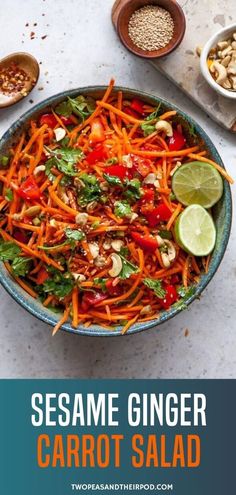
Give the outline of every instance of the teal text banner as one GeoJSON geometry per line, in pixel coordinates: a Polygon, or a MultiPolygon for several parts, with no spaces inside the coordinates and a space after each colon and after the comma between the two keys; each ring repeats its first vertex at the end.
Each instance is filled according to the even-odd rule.
{"type": "Polygon", "coordinates": [[[232,380],[38,380],[1,380],[0,385],[1,402],[0,415],[0,493],[4,495],[56,495],[107,493],[129,494],[159,493],[165,492],[175,495],[217,495],[236,493],[235,464],[236,428],[235,422],[236,402],[236,382],[232,380]]]}

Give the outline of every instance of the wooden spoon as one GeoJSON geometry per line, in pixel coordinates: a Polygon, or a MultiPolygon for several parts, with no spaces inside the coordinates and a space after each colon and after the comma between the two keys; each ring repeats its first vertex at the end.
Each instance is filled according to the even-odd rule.
{"type": "Polygon", "coordinates": [[[1,75],[1,69],[8,67],[13,63],[17,65],[19,69],[23,70],[29,78],[29,80],[25,82],[23,90],[15,90],[17,91],[10,94],[3,94],[0,83],[0,108],[4,108],[13,105],[18,102],[29,94],[38,81],[39,75],[39,65],[36,59],[31,55],[27,53],[22,52],[18,52],[9,55],[6,57],[0,60],[0,77],[1,75]]]}

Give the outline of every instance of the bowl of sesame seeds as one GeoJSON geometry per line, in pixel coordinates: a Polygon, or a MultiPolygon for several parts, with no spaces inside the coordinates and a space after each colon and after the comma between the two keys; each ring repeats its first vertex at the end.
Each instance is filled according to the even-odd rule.
{"type": "Polygon", "coordinates": [[[179,46],[185,33],[186,23],[184,14],[182,9],[175,0],[126,0],[120,9],[117,21],[117,31],[122,42],[132,53],[141,57],[150,59],[163,57],[170,53],[179,46]]]}

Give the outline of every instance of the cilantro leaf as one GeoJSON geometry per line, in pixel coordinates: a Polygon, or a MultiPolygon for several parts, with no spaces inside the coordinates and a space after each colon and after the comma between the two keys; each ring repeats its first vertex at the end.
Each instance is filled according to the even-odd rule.
{"type": "Polygon", "coordinates": [[[13,191],[9,188],[7,188],[5,194],[5,200],[6,198],[9,202],[13,200],[13,191]]]}
{"type": "Polygon", "coordinates": [[[163,239],[171,240],[173,236],[172,235],[171,231],[166,230],[162,229],[164,230],[160,230],[158,233],[159,236],[163,239]]]}
{"type": "Polygon", "coordinates": [[[15,257],[11,266],[15,275],[18,276],[24,276],[29,272],[32,261],[32,258],[26,257],[15,257]]]}
{"type": "Polygon", "coordinates": [[[148,123],[143,123],[141,124],[141,128],[143,131],[144,137],[146,137],[151,134],[155,131],[155,125],[148,123]]]}
{"type": "Polygon", "coordinates": [[[3,261],[7,261],[14,260],[14,258],[18,256],[21,250],[14,242],[6,241],[0,241],[0,260],[3,261]]]}
{"type": "Polygon", "coordinates": [[[57,106],[55,110],[59,115],[64,115],[62,116],[68,117],[73,113],[79,117],[83,121],[90,115],[94,112],[95,108],[95,102],[93,98],[89,97],[85,97],[82,95],[77,96],[79,97],[73,98],[68,97],[67,101],[63,101],[58,105],[57,106]]]}
{"type": "Polygon", "coordinates": [[[78,171],[73,167],[76,163],[84,158],[84,154],[80,149],[68,148],[61,148],[54,150],[49,149],[51,148],[45,147],[47,152],[50,153],[51,157],[45,164],[46,169],[45,170],[46,175],[52,180],[54,179],[54,175],[51,175],[51,168],[54,167],[65,174],[69,176],[73,176],[77,175],[78,171]]]}
{"type": "Polygon", "coordinates": [[[142,125],[141,123],[141,128],[143,131],[145,137],[149,135],[153,132],[155,131],[155,123],[157,122],[159,113],[160,113],[161,103],[159,103],[159,104],[155,110],[155,111],[146,117],[145,122],[144,121],[142,125]]]}
{"type": "Polygon", "coordinates": [[[182,310],[187,309],[187,305],[186,303],[188,299],[194,295],[196,291],[196,287],[194,286],[187,287],[181,286],[176,290],[181,298],[180,300],[176,302],[173,306],[175,309],[182,310]]]}
{"type": "Polygon", "coordinates": [[[127,189],[124,194],[127,199],[133,201],[140,199],[141,195],[140,189],[141,185],[140,181],[138,179],[134,179],[128,180],[130,179],[125,179],[125,184],[127,188],[127,189]]]}
{"type": "Polygon", "coordinates": [[[153,290],[155,294],[158,298],[162,299],[165,297],[166,291],[163,289],[161,280],[157,280],[148,278],[144,278],[143,282],[149,289],[153,290]]]}
{"type": "Polygon", "coordinates": [[[69,186],[73,185],[72,184],[72,177],[67,175],[68,176],[64,175],[60,181],[60,186],[64,187],[69,186]]]}
{"type": "Polygon", "coordinates": [[[75,230],[68,228],[66,228],[64,232],[65,232],[66,237],[71,240],[78,241],[80,241],[84,239],[85,237],[85,233],[80,230],[75,230]]]}
{"type": "Polygon", "coordinates": [[[132,212],[130,205],[125,201],[116,201],[115,204],[114,212],[117,217],[125,217],[129,216],[132,212]]]}
{"type": "Polygon", "coordinates": [[[128,256],[129,255],[129,251],[128,247],[124,246],[122,246],[120,250],[120,253],[118,253],[124,257],[128,256]]]}
{"type": "Polygon", "coordinates": [[[74,283],[72,279],[70,274],[68,272],[66,273],[61,274],[59,271],[55,270],[55,271],[52,278],[48,279],[41,285],[37,286],[38,291],[43,294],[48,293],[53,295],[59,298],[63,298],[69,294],[70,294],[73,288],[74,283]]]}
{"type": "Polygon", "coordinates": [[[146,118],[145,120],[148,122],[155,120],[158,120],[158,118],[161,108],[161,103],[159,103],[155,110],[150,114],[146,118]]]}
{"type": "Polygon", "coordinates": [[[110,185],[123,187],[123,184],[120,178],[116,176],[111,176],[105,173],[103,175],[104,178],[110,185]]]}
{"type": "Polygon", "coordinates": [[[84,155],[81,149],[77,148],[70,148],[66,147],[64,148],[60,148],[53,151],[51,150],[53,155],[58,156],[56,157],[61,159],[61,158],[69,164],[76,164],[76,163],[84,158],[84,155]]]}
{"type": "Polygon", "coordinates": [[[195,294],[196,290],[196,288],[197,287],[193,286],[188,287],[180,286],[177,291],[180,296],[181,297],[187,299],[195,294]]]}
{"type": "Polygon", "coordinates": [[[123,256],[119,253],[119,255],[122,260],[122,269],[119,275],[119,278],[123,279],[127,279],[128,278],[132,275],[139,272],[139,268],[130,262],[123,256]]]}
{"type": "Polygon", "coordinates": [[[70,116],[72,112],[72,108],[71,104],[69,100],[64,100],[66,101],[63,101],[56,106],[55,111],[57,114],[62,115],[65,117],[69,117],[70,116]]]}
{"type": "Polygon", "coordinates": [[[64,148],[68,148],[69,146],[70,139],[67,134],[61,141],[60,139],[60,146],[62,146],[64,148]]]}
{"type": "Polygon", "coordinates": [[[106,292],[107,290],[106,283],[107,279],[106,278],[96,277],[95,277],[93,281],[94,281],[94,284],[98,286],[103,292],[106,292]]]}
{"type": "Polygon", "coordinates": [[[45,169],[46,175],[50,176],[51,174],[51,168],[54,167],[66,175],[73,176],[77,175],[78,171],[75,170],[73,164],[66,162],[63,160],[56,158],[58,157],[54,157],[49,160],[48,161],[46,165],[46,171],[45,169]]]}
{"type": "Polygon", "coordinates": [[[100,184],[98,180],[95,176],[96,175],[88,174],[85,173],[80,176],[80,178],[84,184],[84,187],[79,191],[78,202],[81,206],[85,206],[89,203],[93,201],[97,200],[101,198],[101,191],[100,184]]]}
{"type": "Polygon", "coordinates": [[[197,135],[194,124],[189,124],[188,129],[189,133],[191,137],[196,138],[197,136],[197,135]]]}
{"type": "Polygon", "coordinates": [[[56,168],[57,164],[55,162],[54,158],[52,158],[48,160],[47,161],[45,164],[45,173],[50,181],[53,182],[56,178],[56,176],[51,172],[51,168],[55,166],[56,168]]]}

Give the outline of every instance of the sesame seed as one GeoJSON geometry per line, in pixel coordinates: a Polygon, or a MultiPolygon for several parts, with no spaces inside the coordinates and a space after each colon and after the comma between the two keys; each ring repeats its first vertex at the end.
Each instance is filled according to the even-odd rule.
{"type": "Polygon", "coordinates": [[[129,35],[134,44],[142,50],[151,51],[157,50],[163,48],[168,45],[172,38],[174,33],[174,22],[172,16],[167,10],[155,5],[148,5],[135,11],[130,18],[128,28],[129,35]]]}

